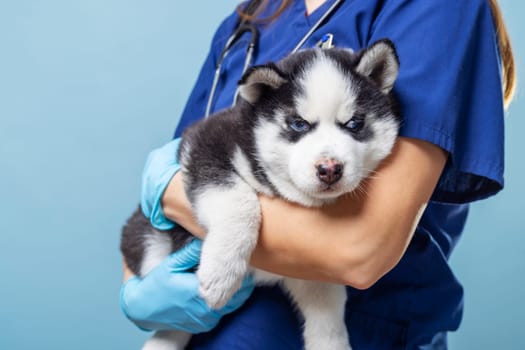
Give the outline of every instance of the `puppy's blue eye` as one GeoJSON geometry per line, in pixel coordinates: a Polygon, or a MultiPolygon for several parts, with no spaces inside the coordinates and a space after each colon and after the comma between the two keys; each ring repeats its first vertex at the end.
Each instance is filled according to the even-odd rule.
{"type": "Polygon", "coordinates": [[[364,115],[357,115],[359,116],[355,116],[347,122],[344,126],[349,130],[352,132],[357,132],[361,130],[364,126],[364,115]]]}
{"type": "Polygon", "coordinates": [[[289,127],[296,132],[301,133],[302,133],[306,132],[310,130],[311,126],[307,121],[301,118],[297,117],[296,117],[289,123],[289,127]]]}

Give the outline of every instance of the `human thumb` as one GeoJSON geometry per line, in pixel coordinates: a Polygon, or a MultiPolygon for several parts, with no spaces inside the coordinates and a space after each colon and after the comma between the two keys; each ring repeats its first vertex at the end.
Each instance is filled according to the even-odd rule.
{"type": "Polygon", "coordinates": [[[198,265],[200,258],[202,243],[201,239],[195,239],[180,249],[173,253],[168,257],[168,265],[173,272],[181,272],[186,271],[198,265]]]}

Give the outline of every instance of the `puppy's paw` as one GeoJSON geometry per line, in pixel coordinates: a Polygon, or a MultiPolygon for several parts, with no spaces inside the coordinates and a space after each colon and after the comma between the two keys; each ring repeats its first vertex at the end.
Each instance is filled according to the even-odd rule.
{"type": "Polygon", "coordinates": [[[305,350],[331,349],[332,350],[352,350],[350,345],[348,339],[330,339],[326,338],[326,339],[319,338],[314,341],[305,341],[305,350]]]}
{"type": "Polygon", "coordinates": [[[155,335],[146,341],[141,350],[184,350],[185,346],[188,342],[191,336],[190,334],[177,331],[157,331],[155,335]]]}
{"type": "Polygon", "coordinates": [[[206,302],[209,307],[216,310],[223,307],[240,287],[243,279],[246,272],[246,268],[238,269],[224,268],[219,268],[216,264],[213,268],[209,269],[202,262],[197,272],[197,274],[199,281],[199,294],[206,302]]]}
{"type": "Polygon", "coordinates": [[[164,339],[149,338],[144,344],[142,348],[142,350],[183,350],[183,348],[179,347],[177,346],[179,345],[170,342],[164,339]]]}
{"type": "Polygon", "coordinates": [[[349,341],[348,333],[346,332],[346,326],[343,325],[345,328],[344,330],[340,331],[333,329],[318,327],[318,329],[312,330],[312,328],[303,330],[303,334],[305,343],[305,350],[329,349],[334,350],[352,350],[349,341]]]}

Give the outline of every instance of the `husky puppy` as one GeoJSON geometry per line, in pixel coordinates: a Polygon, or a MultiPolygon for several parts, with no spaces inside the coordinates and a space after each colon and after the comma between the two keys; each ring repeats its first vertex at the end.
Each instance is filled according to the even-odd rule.
{"type": "MultiPolygon", "coordinates": [[[[199,293],[211,308],[221,308],[237,290],[246,274],[253,270],[256,281],[279,283],[289,294],[304,318],[304,341],[306,350],[350,350],[349,339],[344,321],[346,294],[344,286],[282,277],[250,268],[249,260],[257,241],[261,217],[258,195],[277,196],[304,206],[320,206],[356,189],[359,185],[392,150],[401,121],[391,91],[398,73],[399,63],[393,43],[383,39],[358,53],[343,49],[309,49],[292,54],[279,62],[254,67],[247,71],[238,84],[240,100],[237,105],[191,126],[183,135],[178,154],[183,174],[185,189],[197,220],[207,231],[197,272],[200,285],[199,293]]],[[[181,228],[161,232],[154,229],[138,209],[124,227],[121,248],[128,265],[137,275],[144,276],[166,256],[181,247],[191,236],[181,228]]],[[[146,343],[144,349],[183,349],[190,336],[176,330],[158,333],[146,343]]]]}

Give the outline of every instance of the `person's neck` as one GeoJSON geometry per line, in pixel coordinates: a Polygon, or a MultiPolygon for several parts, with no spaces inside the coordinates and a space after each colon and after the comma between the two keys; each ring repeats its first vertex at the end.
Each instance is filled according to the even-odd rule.
{"type": "Polygon", "coordinates": [[[307,15],[309,15],[313,12],[325,2],[327,0],[304,0],[305,2],[306,7],[307,15]]]}

